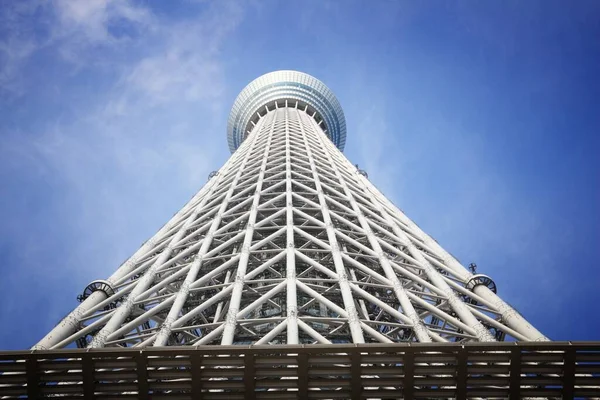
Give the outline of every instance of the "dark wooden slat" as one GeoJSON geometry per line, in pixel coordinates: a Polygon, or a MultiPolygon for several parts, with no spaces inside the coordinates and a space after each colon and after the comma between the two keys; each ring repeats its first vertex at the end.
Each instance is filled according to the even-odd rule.
{"type": "Polygon", "coordinates": [[[146,354],[140,350],[139,352],[135,357],[137,368],[138,390],[138,400],[149,400],[148,377],[147,365],[147,361],[146,354]]]}
{"type": "Polygon", "coordinates": [[[85,399],[93,399],[95,391],[94,389],[95,383],[95,374],[94,365],[93,354],[86,352],[82,358],[83,389],[85,399]]]}
{"type": "Polygon", "coordinates": [[[252,351],[247,351],[244,355],[244,376],[245,398],[251,400],[256,399],[255,386],[255,364],[254,359],[255,357],[252,351]]]}
{"type": "Polygon", "coordinates": [[[190,355],[191,363],[192,391],[192,398],[200,400],[202,399],[202,363],[202,355],[199,351],[190,355]]]}
{"type": "Polygon", "coordinates": [[[510,388],[509,386],[510,399],[520,399],[521,387],[521,348],[516,347],[511,350],[510,373],[510,388]]]}
{"type": "Polygon", "coordinates": [[[300,353],[297,357],[298,361],[298,396],[299,400],[308,400],[308,354],[304,353],[300,353]]]}
{"type": "Polygon", "coordinates": [[[466,399],[467,395],[467,380],[468,372],[467,374],[468,364],[468,350],[462,345],[458,350],[457,354],[457,358],[456,389],[456,399],[466,399]]]}
{"type": "Polygon", "coordinates": [[[362,388],[361,377],[361,356],[358,350],[354,350],[351,355],[351,393],[352,399],[361,399],[362,388]]]}
{"type": "Polygon", "coordinates": [[[27,378],[27,399],[36,399],[40,397],[39,382],[39,375],[37,365],[37,359],[35,354],[33,354],[27,358],[26,364],[27,378]]]}
{"type": "Polygon", "coordinates": [[[403,358],[404,368],[404,372],[403,391],[405,400],[414,400],[414,353],[410,350],[405,353],[403,358]]]}
{"type": "Polygon", "coordinates": [[[575,364],[576,352],[575,348],[572,347],[565,350],[564,355],[563,378],[563,399],[569,399],[574,398],[575,380],[575,364]]]}
{"type": "MultiPolygon", "coordinates": [[[[18,386],[0,386],[1,395],[26,395],[33,400],[45,394],[66,394],[71,397],[83,394],[85,398],[93,398],[95,390],[101,390],[93,380],[109,380],[101,384],[103,389],[118,393],[139,391],[138,399],[150,398],[149,389],[181,390],[191,391],[191,398],[287,398],[330,397],[357,398],[362,397],[403,398],[426,397],[554,397],[571,398],[593,392],[597,398],[600,379],[594,372],[595,365],[600,365],[600,342],[570,343],[526,343],[368,344],[318,345],[226,346],[171,347],[142,349],[75,349],[26,352],[0,352],[0,360],[7,362],[5,369],[15,368],[25,372],[18,386]],[[581,368],[587,375],[575,378],[576,368],[581,368]],[[201,381],[203,375],[223,379],[201,381]],[[210,389],[226,389],[226,392],[201,392],[210,389]],[[445,360],[444,365],[430,365],[436,360],[445,360]],[[59,383],[45,386],[42,378],[46,381],[59,383]],[[162,370],[154,370],[152,366],[169,368],[162,370]],[[298,363],[298,371],[289,367],[298,363]],[[296,375],[298,379],[280,379],[296,375]],[[469,366],[467,361],[482,364],[469,366]],[[402,390],[392,389],[403,384],[402,390]],[[281,391],[261,391],[273,388],[281,391]],[[40,375],[50,367],[51,372],[40,375]],[[262,390],[256,393],[257,383],[262,390]],[[308,391],[319,387],[322,391],[308,391]],[[414,365],[425,360],[424,365],[414,365]],[[560,361],[548,364],[548,360],[560,361]]],[[[8,383],[19,376],[6,374],[8,383]]],[[[177,394],[166,392],[161,397],[167,398],[177,394]]]]}

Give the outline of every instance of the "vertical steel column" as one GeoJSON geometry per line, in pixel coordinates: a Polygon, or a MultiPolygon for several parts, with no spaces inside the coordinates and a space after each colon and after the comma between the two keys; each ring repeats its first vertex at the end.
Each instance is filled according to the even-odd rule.
{"type": "Polygon", "coordinates": [[[321,129],[312,118],[309,123],[312,123],[315,134],[322,147],[325,151],[331,169],[335,174],[339,181],[365,234],[374,251],[377,253],[377,258],[386,276],[392,283],[394,293],[398,299],[404,313],[411,321],[415,335],[420,342],[430,342],[432,341],[425,326],[413,306],[401,282],[391,266],[385,254],[358,205],[342,174],[341,174],[331,156],[330,143],[325,144],[325,140],[330,141],[324,138],[321,129]]]}
{"type": "MultiPolygon", "coordinates": [[[[422,240],[426,246],[443,259],[446,266],[450,267],[465,283],[473,276],[465,267],[442,247],[432,238],[422,230],[399,209],[392,203],[373,185],[368,180],[364,179],[369,189],[368,192],[375,196],[380,202],[395,211],[395,214],[401,222],[407,225],[414,236],[422,240]]],[[[511,328],[533,341],[545,341],[549,339],[533,326],[519,313],[507,303],[485,286],[481,285],[474,288],[474,292],[488,302],[500,313],[504,322],[511,328]]],[[[393,225],[397,225],[396,221],[393,225]]]]}
{"type": "Polygon", "coordinates": [[[348,322],[352,337],[353,343],[365,343],[364,338],[359,319],[358,313],[355,306],[354,301],[348,280],[348,276],[342,259],[340,247],[337,239],[327,203],[325,199],[318,172],[310,146],[306,137],[305,128],[305,123],[299,115],[299,111],[297,110],[301,132],[304,141],[317,191],[322,214],[326,227],[327,236],[331,250],[335,268],[339,280],[338,284],[342,295],[345,310],[348,315],[348,322]]]}
{"type": "MultiPolygon", "coordinates": [[[[260,130],[263,124],[262,119],[257,126],[257,132],[253,141],[253,146],[249,150],[233,181],[232,182],[224,200],[214,218],[210,228],[197,255],[189,270],[185,280],[179,290],[171,308],[157,335],[153,345],[156,346],[164,346],[171,334],[171,326],[179,315],[186,301],[189,294],[190,286],[193,284],[202,265],[203,259],[212,244],[214,235],[221,223],[223,215],[236,188],[244,167],[253,152],[255,143],[258,139],[260,130]]],[[[260,192],[260,187],[257,186],[256,192],[260,192]]],[[[253,221],[249,221],[248,224],[253,224],[253,221]]]]}
{"type": "MultiPolygon", "coordinates": [[[[40,350],[49,349],[69,336],[79,328],[82,317],[91,309],[106,299],[106,294],[101,291],[95,291],[72,311],[37,343],[31,348],[40,350]]],[[[166,233],[173,227],[182,221],[179,219],[198,201],[206,197],[207,192],[215,185],[214,180],[206,185],[151,238],[147,241],[106,280],[110,283],[113,284],[134,269],[139,257],[150,251],[157,242],[161,240],[166,233]]],[[[232,161],[233,157],[220,170],[224,171],[232,161]]]]}
{"type": "MultiPolygon", "coordinates": [[[[199,206],[188,218],[184,224],[170,241],[168,246],[163,251],[146,272],[138,281],[136,285],[127,298],[115,311],[112,316],[103,328],[96,335],[88,347],[94,348],[99,347],[103,347],[109,335],[119,328],[130,313],[133,308],[137,297],[151,285],[155,278],[155,274],[170,256],[175,246],[184,235],[188,228],[194,221],[201,208],[199,206]]],[[[257,134],[249,146],[239,171],[243,171],[243,166],[251,153],[253,144],[258,136],[257,134]]],[[[238,172],[237,178],[240,173],[238,172]]]]}
{"type": "MultiPolygon", "coordinates": [[[[410,253],[424,270],[431,282],[437,287],[442,290],[452,308],[464,323],[473,328],[479,340],[486,341],[495,341],[495,339],[481,323],[471,312],[467,306],[455,293],[441,276],[437,270],[429,263],[408,237],[405,232],[398,228],[396,223],[392,223],[393,221],[368,190],[365,190],[365,184],[371,184],[362,175],[356,178],[360,182],[365,194],[367,194],[373,205],[381,213],[383,218],[391,225],[395,234],[402,243],[408,248],[410,253]]],[[[340,151],[330,143],[323,142],[323,145],[327,147],[329,151],[335,154],[340,151]]],[[[340,159],[351,168],[351,164],[345,157],[341,156],[340,159]]]]}
{"type": "MultiPolygon", "coordinates": [[[[237,323],[238,314],[245,283],[245,277],[250,255],[250,249],[252,242],[254,231],[254,225],[256,221],[257,211],[261,196],[262,186],[272,138],[276,120],[274,115],[269,131],[269,136],[264,148],[262,155],[262,161],[255,191],[249,216],[245,235],[241,251],[241,257],[238,264],[229,307],[227,315],[223,325],[222,345],[232,344],[234,340],[237,323]]],[[[259,139],[261,131],[255,127],[253,131],[255,134],[254,142],[259,139]]],[[[262,118],[266,118],[269,114],[268,113],[262,118]]]]}
{"type": "MultiPolygon", "coordinates": [[[[404,341],[408,337],[419,342],[444,341],[494,341],[490,331],[496,329],[519,340],[548,340],[516,311],[480,281],[380,193],[341,152],[345,142],[346,132],[344,113],[334,95],[320,80],[294,71],[279,71],[259,78],[247,86],[236,99],[228,123],[228,141],[233,154],[220,170],[183,208],[108,279],[108,286],[86,289],[87,298],[34,347],[41,349],[81,345],[80,337],[94,337],[89,347],[120,346],[162,346],[172,344],[229,344],[249,341],[257,345],[283,341],[293,346],[307,337],[324,344],[336,339],[361,343],[365,341],[404,341]],[[308,268],[298,278],[296,268],[300,262],[308,268]],[[305,295],[312,299],[304,304],[305,295]]],[[[463,394],[462,382],[456,389],[463,394]]],[[[414,395],[412,386],[406,394],[414,395]]]]}
{"type": "Polygon", "coordinates": [[[286,287],[287,331],[287,344],[299,344],[297,313],[298,315],[297,306],[296,274],[295,255],[294,228],[294,218],[292,188],[290,139],[289,116],[289,111],[286,100],[285,117],[285,124],[286,178],[286,277],[287,283],[286,287]]]}
{"type": "MultiPolygon", "coordinates": [[[[136,265],[139,258],[153,249],[154,245],[164,238],[165,235],[174,227],[182,222],[182,217],[186,214],[201,201],[206,198],[211,191],[217,186],[217,179],[210,181],[179,210],[166,224],[161,227],[157,233],[148,240],[130,257],[106,280],[110,283],[113,284],[133,270],[136,265]]],[[[80,304],[64,318],[33,347],[33,349],[49,349],[65,339],[79,328],[82,317],[89,311],[106,299],[105,293],[101,291],[94,291],[86,300],[80,304]]],[[[233,164],[237,161],[239,157],[243,156],[248,146],[243,144],[240,147],[219,170],[218,176],[223,175],[229,168],[233,164]]]]}

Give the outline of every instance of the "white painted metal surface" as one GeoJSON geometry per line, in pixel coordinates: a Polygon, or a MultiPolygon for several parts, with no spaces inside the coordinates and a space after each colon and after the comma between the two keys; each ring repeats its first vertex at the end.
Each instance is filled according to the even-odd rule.
{"type": "Polygon", "coordinates": [[[89,287],[81,304],[34,347],[39,349],[62,348],[76,343],[79,347],[133,347],[210,344],[265,344],[495,341],[510,338],[521,340],[548,340],[486,285],[487,279],[473,280],[473,275],[390,202],[344,156],[328,122],[335,118],[345,137],[344,115],[330,90],[314,78],[289,70],[256,81],[287,88],[296,80],[304,79],[302,88],[316,99],[326,99],[336,106],[324,111],[308,97],[301,102],[287,90],[267,91],[264,99],[252,93],[266,89],[255,81],[239,96],[231,116],[235,120],[248,105],[239,103],[246,98],[259,108],[248,113],[255,119],[238,123],[252,127],[229,160],[186,206],[107,280],[89,287]]]}

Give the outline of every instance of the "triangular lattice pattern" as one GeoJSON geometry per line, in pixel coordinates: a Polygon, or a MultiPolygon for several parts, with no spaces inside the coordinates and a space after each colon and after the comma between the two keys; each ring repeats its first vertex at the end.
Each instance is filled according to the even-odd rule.
{"type": "Polygon", "coordinates": [[[381,194],[331,142],[315,118],[297,103],[274,108],[263,114],[237,151],[182,210],[107,280],[93,282],[81,298],[85,301],[38,344],[37,348],[183,345],[218,344],[259,344],[484,341],[503,340],[508,337],[520,340],[545,340],[544,336],[494,293],[493,283],[487,276],[471,274],[381,194]]]}

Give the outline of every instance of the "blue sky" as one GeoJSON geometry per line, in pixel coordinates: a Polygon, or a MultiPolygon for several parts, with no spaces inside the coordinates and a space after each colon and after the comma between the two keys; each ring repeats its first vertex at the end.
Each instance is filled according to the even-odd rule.
{"type": "Polygon", "coordinates": [[[180,208],[228,158],[225,121],[236,94],[253,78],[276,69],[294,69],[310,73],[325,82],[339,98],[348,120],[347,157],[369,173],[370,179],[403,211],[465,264],[474,262],[497,282],[500,294],[552,340],[598,340],[597,306],[600,302],[598,259],[600,255],[600,137],[600,5],[597,1],[377,2],[339,1],[192,1],[42,0],[3,2],[0,12],[0,333],[0,349],[29,348],[77,304],[76,297],[91,280],[105,278],[180,208]]]}

